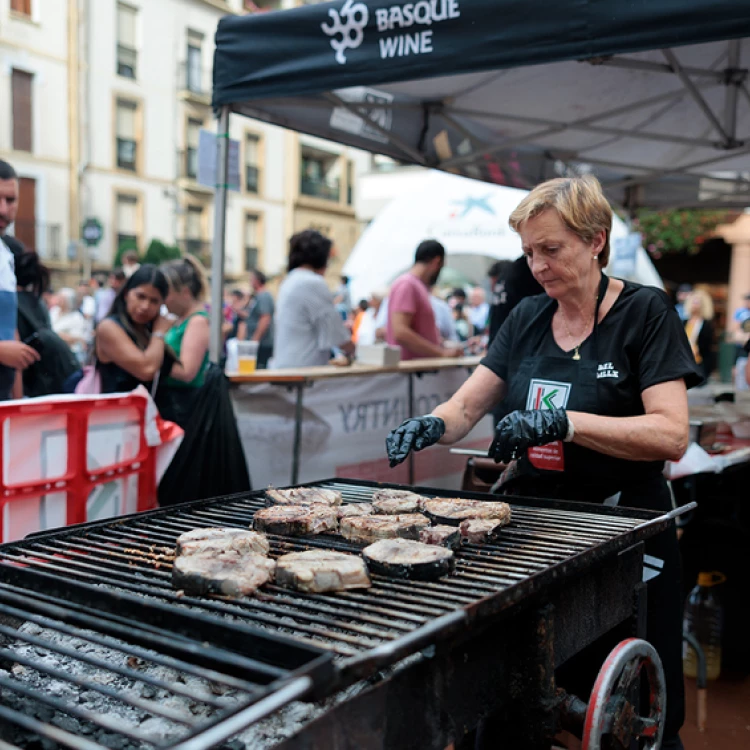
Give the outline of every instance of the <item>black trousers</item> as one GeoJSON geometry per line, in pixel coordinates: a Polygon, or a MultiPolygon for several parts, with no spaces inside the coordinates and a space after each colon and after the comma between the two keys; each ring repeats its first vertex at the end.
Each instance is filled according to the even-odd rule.
{"type": "MultiPolygon", "coordinates": [[[[682,659],[682,624],[681,563],[675,525],[671,524],[670,528],[645,542],[645,553],[665,561],[661,574],[647,583],[647,617],[646,638],[654,647],[660,656],[665,672],[667,701],[663,747],[678,750],[683,747],[678,737],[685,718],[685,705],[682,659]]],[[[590,690],[612,644],[603,649],[601,644],[594,644],[569,662],[562,671],[560,683],[565,689],[576,694],[583,700],[588,700],[590,690]]],[[[663,511],[671,510],[671,498],[667,484],[661,477],[624,489],[619,502],[620,506],[663,511]]],[[[502,727],[499,721],[489,717],[480,724],[476,734],[475,750],[497,750],[503,747],[502,727]]],[[[515,485],[511,493],[534,496],[534,489],[515,485]]],[[[570,495],[569,499],[581,498],[580,487],[570,495]]]]}

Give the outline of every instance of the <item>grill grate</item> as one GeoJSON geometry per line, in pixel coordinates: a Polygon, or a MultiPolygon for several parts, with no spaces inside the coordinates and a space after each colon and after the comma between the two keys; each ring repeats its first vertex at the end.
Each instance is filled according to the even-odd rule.
{"type": "MultiPolygon", "coordinates": [[[[242,727],[291,700],[308,695],[316,683],[320,694],[332,689],[330,656],[334,656],[339,688],[517,602],[571,572],[665,528],[669,519],[647,511],[603,508],[570,503],[512,499],[513,522],[494,545],[466,545],[457,554],[456,574],[437,582],[399,581],[375,575],[372,589],[334,594],[302,594],[270,585],[253,598],[234,600],[183,596],[171,587],[171,556],[177,535],[200,526],[250,526],[255,511],[266,504],[261,493],[200,502],[36,536],[0,548],[0,615],[27,622],[20,632],[0,625],[0,657],[40,676],[37,686],[12,672],[0,673],[0,718],[69,747],[104,747],[22,713],[23,697],[37,699],[51,711],[64,711],[82,724],[125,737],[136,746],[187,748],[209,747],[208,740],[227,739],[228,726],[242,727]],[[126,727],[120,715],[96,713],[39,689],[46,681],[58,682],[65,697],[85,691],[103,695],[121,710],[150,718],[126,727]],[[115,687],[100,684],[85,676],[92,668],[109,670],[115,687]],[[186,700],[190,712],[171,708],[171,696],[186,700]],[[107,649],[109,662],[87,652],[95,646],[107,649]],[[183,684],[158,677],[160,668],[166,674],[180,674],[183,684]],[[55,664],[65,658],[78,666],[65,672],[55,664]],[[160,731],[155,736],[144,730],[149,721],[160,731]]],[[[293,538],[270,535],[272,557],[314,546],[356,552],[361,548],[336,536],[293,538]]],[[[346,502],[368,501],[377,485],[333,479],[320,485],[341,491],[346,502]]],[[[424,490],[424,494],[483,498],[475,494],[424,490]]]]}

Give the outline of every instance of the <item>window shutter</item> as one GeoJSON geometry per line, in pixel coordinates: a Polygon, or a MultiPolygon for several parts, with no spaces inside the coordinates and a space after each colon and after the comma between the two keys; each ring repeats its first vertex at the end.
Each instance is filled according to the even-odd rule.
{"type": "Polygon", "coordinates": [[[138,200],[136,196],[126,195],[121,194],[117,196],[117,232],[121,235],[136,235],[138,227],[138,200]]]}
{"type": "Polygon", "coordinates": [[[131,140],[136,140],[136,114],[137,104],[123,100],[118,100],[117,105],[117,121],[116,125],[118,138],[131,140]]]}
{"type": "Polygon", "coordinates": [[[122,4],[118,4],[117,11],[117,25],[118,43],[123,46],[134,50],[136,47],[136,9],[122,4]]]}
{"type": "Polygon", "coordinates": [[[33,76],[27,72],[13,69],[12,74],[13,147],[16,150],[32,152],[32,88],[33,76]]]}

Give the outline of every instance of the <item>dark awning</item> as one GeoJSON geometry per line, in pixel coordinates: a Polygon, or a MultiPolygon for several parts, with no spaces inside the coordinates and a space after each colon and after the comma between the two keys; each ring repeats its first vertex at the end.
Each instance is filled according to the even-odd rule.
{"type": "Polygon", "coordinates": [[[750,96],[745,65],[750,54],[750,0],[715,0],[422,0],[410,2],[337,1],[287,11],[225,18],[219,24],[214,65],[214,107],[230,106],[235,112],[403,160],[502,184],[526,188],[550,176],[591,170],[600,177],[611,199],[623,205],[680,206],[744,205],[750,203],[750,96]]]}

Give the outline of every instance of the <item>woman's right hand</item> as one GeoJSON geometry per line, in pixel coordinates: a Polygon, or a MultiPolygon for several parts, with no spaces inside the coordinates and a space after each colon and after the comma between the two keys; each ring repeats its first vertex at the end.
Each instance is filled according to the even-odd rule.
{"type": "Polygon", "coordinates": [[[403,462],[412,450],[419,451],[438,442],[445,432],[445,422],[441,418],[430,415],[411,418],[405,421],[397,428],[391,431],[386,439],[386,447],[391,469],[403,462]]]}
{"type": "Polygon", "coordinates": [[[160,315],[156,319],[153,325],[153,329],[152,329],[154,333],[161,333],[165,334],[173,325],[173,321],[165,317],[160,315]]]}

